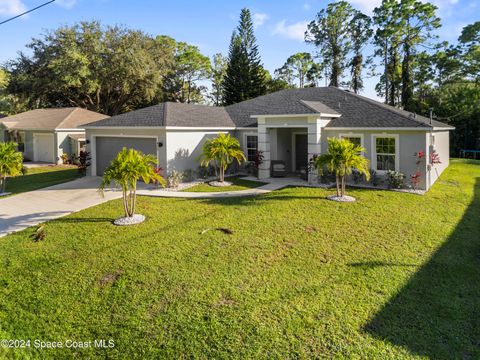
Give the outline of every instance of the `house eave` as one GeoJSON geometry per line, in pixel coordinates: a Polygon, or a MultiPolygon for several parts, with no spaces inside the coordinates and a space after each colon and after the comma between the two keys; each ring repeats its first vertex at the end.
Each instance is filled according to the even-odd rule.
{"type": "Polygon", "coordinates": [[[325,127],[324,130],[341,131],[378,131],[422,131],[443,130],[451,130],[451,128],[446,128],[424,127],[325,127]]]}
{"type": "Polygon", "coordinates": [[[267,118],[275,118],[296,117],[318,117],[333,118],[337,118],[341,116],[341,114],[337,114],[319,113],[308,113],[306,114],[280,114],[274,115],[270,114],[256,115],[250,115],[250,118],[260,118],[258,117],[267,118]]]}

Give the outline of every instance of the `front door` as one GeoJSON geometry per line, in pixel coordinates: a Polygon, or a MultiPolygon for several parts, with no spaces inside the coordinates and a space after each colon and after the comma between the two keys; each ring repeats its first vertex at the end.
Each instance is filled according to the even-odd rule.
{"type": "Polygon", "coordinates": [[[306,170],[307,166],[308,150],[308,138],[307,134],[295,134],[295,171],[306,170]]]}

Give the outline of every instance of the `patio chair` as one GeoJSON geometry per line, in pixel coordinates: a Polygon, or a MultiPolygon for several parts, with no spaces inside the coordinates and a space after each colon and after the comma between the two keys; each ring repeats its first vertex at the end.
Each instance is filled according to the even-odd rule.
{"type": "Polygon", "coordinates": [[[274,177],[285,177],[287,174],[286,166],[285,161],[281,160],[272,160],[271,163],[271,176],[274,177]]]}

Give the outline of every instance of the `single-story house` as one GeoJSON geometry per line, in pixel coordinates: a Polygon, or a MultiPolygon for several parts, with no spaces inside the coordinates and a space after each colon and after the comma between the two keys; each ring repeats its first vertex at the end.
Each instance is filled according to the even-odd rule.
{"type": "MultiPolygon", "coordinates": [[[[168,102],[97,121],[86,126],[87,149],[91,152],[92,165],[88,172],[93,176],[101,175],[110,162],[122,147],[131,147],[156,156],[160,165],[168,174],[173,170],[181,171],[198,169],[198,158],[205,140],[221,133],[229,133],[238,138],[249,161],[253,161],[256,151],[263,151],[264,160],[259,169],[259,179],[271,177],[271,160],[283,161],[289,174],[304,171],[313,155],[324,153],[327,149],[327,137],[347,138],[365,147],[364,156],[371,160],[371,167],[380,175],[389,170],[401,172],[408,177],[417,171],[415,152],[423,151],[426,155],[419,167],[422,174],[420,188],[429,189],[449,163],[449,131],[454,128],[443,123],[411,113],[335,87],[308,88],[284,90],[225,107],[217,107],[168,102]],[[430,157],[434,150],[438,155],[442,164],[433,164],[430,157]]],[[[315,181],[316,174],[309,174],[309,181],[315,181]]]]}
{"type": "Polygon", "coordinates": [[[2,118],[0,121],[0,141],[14,141],[18,143],[18,148],[23,154],[26,160],[51,163],[62,163],[61,156],[65,153],[71,156],[78,155],[81,149],[85,147],[85,132],[83,125],[106,118],[108,116],[95,112],[75,107],[69,107],[67,108],[59,108],[37,109],[2,118]]]}

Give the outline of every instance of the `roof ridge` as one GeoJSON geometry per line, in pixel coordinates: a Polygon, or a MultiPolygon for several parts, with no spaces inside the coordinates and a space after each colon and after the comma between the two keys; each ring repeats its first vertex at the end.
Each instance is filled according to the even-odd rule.
{"type": "Polygon", "coordinates": [[[341,89],[337,87],[331,86],[331,88],[333,88],[344,93],[357,98],[365,102],[375,105],[384,109],[390,112],[400,116],[406,119],[411,120],[421,125],[425,125],[428,127],[433,127],[433,126],[429,124],[416,119],[415,117],[411,117],[404,114],[399,111],[394,111],[397,110],[402,110],[408,112],[407,110],[399,109],[392,106],[392,105],[381,103],[377,101],[364,96],[341,89]]]}
{"type": "Polygon", "coordinates": [[[55,129],[57,129],[61,128],[61,127],[64,123],[65,122],[70,118],[75,111],[79,109],[78,107],[73,107],[69,114],[56,126],[55,125],[55,129]]]}
{"type": "Polygon", "coordinates": [[[165,103],[164,101],[163,112],[163,125],[166,126],[167,126],[167,106],[169,102],[167,100],[165,103]]]}
{"type": "MultiPolygon", "coordinates": [[[[298,101],[305,107],[312,111],[315,111],[316,114],[322,114],[315,109],[311,106],[310,107],[307,103],[306,104],[307,100],[299,99],[298,101]]],[[[320,101],[317,101],[315,102],[319,102],[326,106],[326,104],[325,104],[320,101]]]]}

